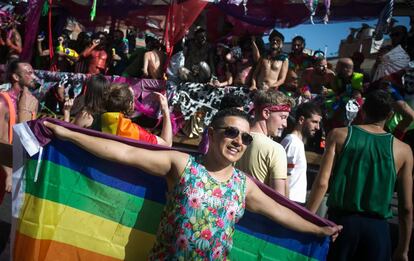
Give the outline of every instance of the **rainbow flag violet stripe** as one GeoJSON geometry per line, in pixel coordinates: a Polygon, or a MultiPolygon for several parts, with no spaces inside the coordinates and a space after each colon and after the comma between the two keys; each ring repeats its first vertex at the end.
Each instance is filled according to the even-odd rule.
{"type": "MultiPolygon", "coordinates": [[[[149,175],[141,170],[107,161],[96,157],[70,142],[54,139],[40,121],[15,125],[15,135],[14,150],[15,162],[13,176],[14,195],[13,210],[16,226],[13,237],[13,260],[88,260],[146,260],[154,241],[164,204],[167,187],[165,182],[162,178],[149,175]]],[[[237,225],[230,260],[325,260],[330,239],[296,232],[286,229],[262,216],[246,211],[245,215],[237,225]]],[[[261,189],[277,201],[298,213],[303,217],[319,225],[331,225],[328,221],[321,219],[262,185],[261,189]]],[[[80,132],[121,141],[132,145],[156,150],[167,149],[158,146],[145,144],[131,140],[80,128],[60,121],[48,119],[50,121],[80,132]]]]}

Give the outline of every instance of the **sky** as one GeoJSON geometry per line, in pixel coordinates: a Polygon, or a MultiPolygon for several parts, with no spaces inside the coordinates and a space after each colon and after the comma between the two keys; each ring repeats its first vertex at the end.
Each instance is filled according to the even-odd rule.
{"type": "MultiPolygon", "coordinates": [[[[373,20],[367,20],[356,22],[333,23],[323,24],[314,24],[316,25],[309,24],[299,25],[295,27],[287,29],[278,29],[285,37],[285,42],[291,42],[291,39],[296,36],[299,35],[303,36],[306,40],[306,47],[315,50],[320,50],[324,51],[326,44],[327,48],[328,57],[337,56],[340,41],[346,38],[350,32],[349,28],[360,28],[362,23],[365,23],[373,27],[377,24],[377,19],[373,20]]],[[[393,17],[398,21],[395,25],[405,25],[409,30],[409,17],[393,17]]]]}

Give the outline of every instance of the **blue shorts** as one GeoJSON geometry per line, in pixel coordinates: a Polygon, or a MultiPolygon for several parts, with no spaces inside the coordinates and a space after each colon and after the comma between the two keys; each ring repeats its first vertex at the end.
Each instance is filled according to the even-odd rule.
{"type": "Polygon", "coordinates": [[[359,214],[341,215],[335,215],[335,213],[328,212],[329,219],[339,225],[343,225],[343,229],[336,240],[336,241],[331,244],[327,260],[337,261],[358,260],[366,260],[387,261],[391,260],[391,242],[388,221],[384,219],[359,214]]]}

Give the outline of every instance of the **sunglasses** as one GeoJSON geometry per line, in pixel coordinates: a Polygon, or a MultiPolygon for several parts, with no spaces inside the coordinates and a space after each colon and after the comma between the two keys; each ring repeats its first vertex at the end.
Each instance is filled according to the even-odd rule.
{"type": "Polygon", "coordinates": [[[241,133],[239,129],[235,127],[227,126],[229,127],[218,127],[214,129],[224,129],[224,136],[231,139],[235,139],[237,137],[241,134],[242,143],[247,146],[250,145],[253,140],[253,137],[249,134],[245,132],[241,133]]]}

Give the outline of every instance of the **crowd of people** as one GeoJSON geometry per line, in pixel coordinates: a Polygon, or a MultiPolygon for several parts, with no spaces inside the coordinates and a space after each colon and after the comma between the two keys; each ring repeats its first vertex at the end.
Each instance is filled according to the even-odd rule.
{"type": "MultiPolygon", "coordinates": [[[[109,34],[104,32],[80,33],[76,40],[70,39],[70,32],[63,31],[57,39],[54,50],[45,49],[45,37],[41,33],[37,39],[36,55],[31,64],[18,59],[22,44],[18,31],[13,27],[8,35],[2,31],[0,41],[1,62],[6,65],[8,89],[0,93],[0,115],[1,143],[12,143],[12,125],[37,118],[40,103],[31,92],[38,87],[34,68],[90,74],[81,95],[67,98],[59,85],[50,97],[62,102],[64,120],[82,127],[147,142],[172,147],[173,133],[169,110],[174,110],[164,94],[154,92],[163,120],[159,135],[152,134],[132,119],[136,97],[128,84],[110,83],[104,75],[118,75],[172,81],[178,84],[189,82],[202,84],[211,88],[234,86],[245,89],[251,98],[253,106],[245,106],[243,98],[236,95],[226,95],[219,110],[208,125],[204,126],[203,151],[198,157],[175,151],[153,151],[131,147],[117,142],[87,136],[50,123],[45,123],[59,138],[66,139],[102,158],[143,169],[151,174],[166,177],[170,193],[157,236],[157,241],[150,255],[152,260],[197,257],[213,257],[214,249],[220,248],[220,258],[224,260],[231,248],[231,236],[224,241],[220,236],[203,252],[188,248],[182,251],[173,247],[180,236],[179,231],[184,231],[186,238],[192,239],[192,228],[184,225],[189,218],[183,210],[194,207],[188,197],[195,197],[204,202],[200,207],[210,206],[213,197],[196,184],[209,182],[227,192],[220,196],[220,204],[213,207],[222,215],[232,213],[234,218],[227,220],[220,229],[233,231],[235,222],[241,218],[245,209],[262,214],[287,227],[299,231],[337,238],[331,245],[328,260],[390,260],[392,253],[387,219],[391,217],[390,206],[395,186],[398,194],[400,231],[397,247],[394,252],[395,260],[407,260],[413,220],[412,191],[413,156],[410,146],[402,142],[414,120],[414,112],[404,97],[412,94],[412,82],[406,80],[413,47],[407,44],[414,36],[413,27],[410,32],[403,26],[396,26],[390,30],[391,45],[381,48],[372,72],[365,72],[360,68],[362,54],[357,52],[351,57],[340,58],[334,69],[322,53],[310,55],[305,52],[305,39],[299,35],[292,39],[292,51],[287,54],[282,51],[284,36],[275,29],[269,34],[267,48],[263,42],[264,38],[250,35],[220,39],[216,44],[209,43],[206,29],[199,27],[175,45],[173,56],[168,58],[160,41],[154,34],[145,36],[146,49],[138,48],[120,29],[109,34]],[[313,212],[317,211],[329,186],[328,207],[328,218],[337,223],[335,227],[317,227],[269,198],[254,184],[251,176],[313,212]],[[322,131],[328,133],[319,172],[307,197],[307,165],[305,145],[315,139],[319,142],[322,131]],[[406,58],[406,65],[392,71],[384,70],[393,60],[389,53],[398,50],[400,56],[399,64],[406,58]],[[392,116],[394,111],[402,117],[390,135],[386,123],[392,116]],[[169,224],[167,217],[175,216],[174,228],[169,224]],[[189,195],[188,188],[201,191],[189,195]]],[[[3,166],[1,170],[5,179],[2,190],[11,191],[11,168],[3,166]]]]}

